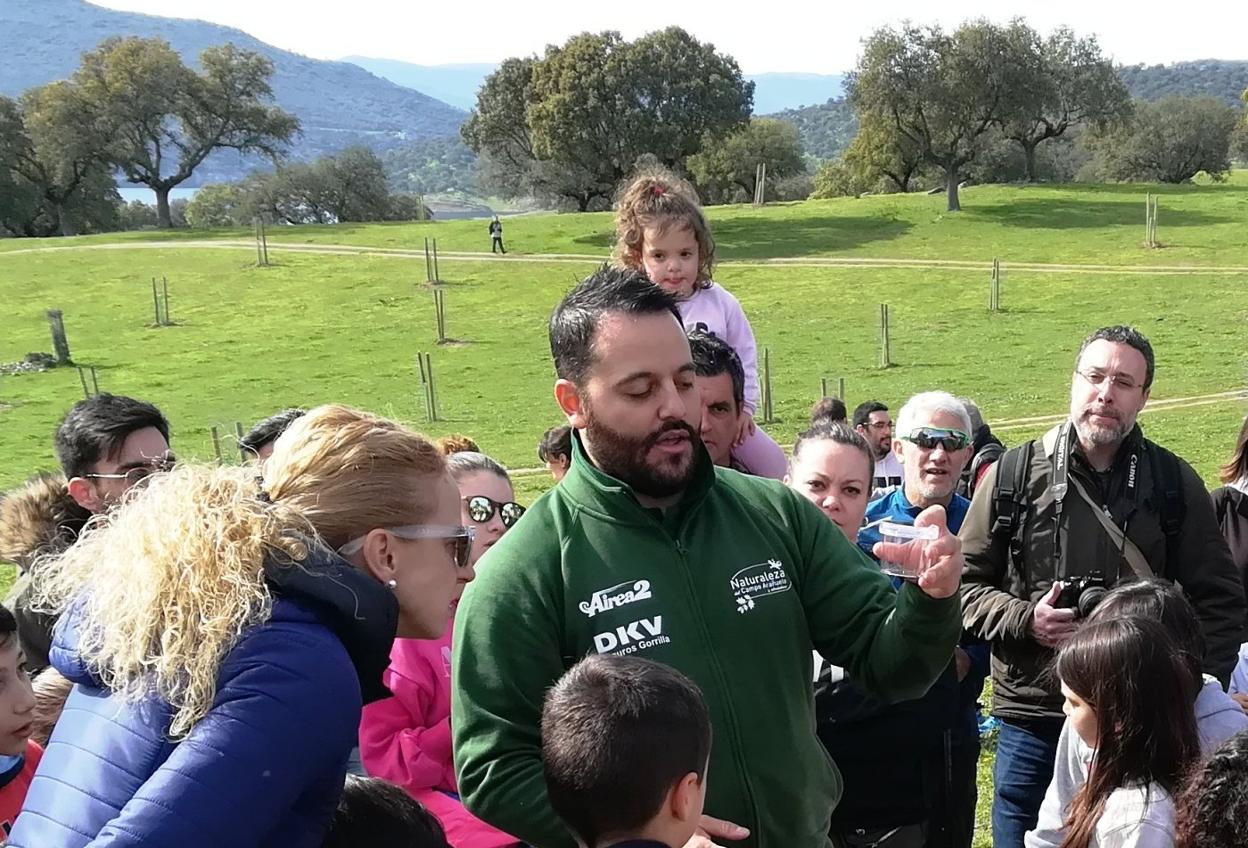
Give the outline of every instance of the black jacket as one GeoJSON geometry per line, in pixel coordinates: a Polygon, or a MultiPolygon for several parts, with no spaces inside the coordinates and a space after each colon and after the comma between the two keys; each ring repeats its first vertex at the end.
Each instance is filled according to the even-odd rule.
{"type": "MultiPolygon", "coordinates": [[[[1014,720],[1061,717],[1062,699],[1056,681],[1047,672],[1055,653],[1032,639],[1031,624],[1036,604],[1061,576],[1053,560],[1055,507],[1051,492],[1052,464],[1042,439],[1036,441],[1027,477],[1022,549],[1017,560],[1011,555],[1009,538],[993,531],[998,511],[993,485],[1004,462],[996,462],[981,482],[960,532],[966,564],[963,580],[964,626],[992,644],[995,715],[1014,720]]],[[[1108,506],[1117,523],[1142,552],[1156,575],[1180,584],[1195,610],[1206,639],[1205,670],[1226,682],[1235,664],[1246,626],[1245,597],[1239,570],[1234,567],[1201,478],[1187,463],[1177,459],[1184,518],[1173,548],[1178,554],[1169,562],[1160,513],[1158,451],[1136,427],[1126,440],[1107,475],[1099,475],[1085,462],[1074,435],[1069,474],[1081,481],[1091,496],[1108,506]],[[1127,495],[1130,458],[1142,451],[1134,498],[1127,495]]],[[[1081,576],[1099,569],[1113,583],[1132,580],[1134,574],[1085,501],[1072,488],[1065,499],[1061,533],[1066,551],[1067,576],[1081,576]]]]}
{"type": "Polygon", "coordinates": [[[1230,486],[1223,486],[1210,493],[1216,517],[1224,538],[1230,550],[1231,556],[1245,586],[1245,591],[1248,595],[1248,494],[1230,486]]]}

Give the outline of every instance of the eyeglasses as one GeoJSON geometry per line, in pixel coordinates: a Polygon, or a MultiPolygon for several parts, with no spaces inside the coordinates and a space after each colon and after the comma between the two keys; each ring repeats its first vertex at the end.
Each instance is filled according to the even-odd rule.
{"type": "Polygon", "coordinates": [[[866,426],[870,429],[878,431],[889,430],[893,429],[893,422],[888,421],[869,422],[866,426]]]}
{"type": "Polygon", "coordinates": [[[1141,387],[1132,380],[1118,375],[1111,375],[1096,371],[1077,371],[1076,373],[1091,385],[1098,388],[1102,387],[1107,380],[1111,382],[1113,386],[1124,391],[1132,391],[1141,387]]]}
{"type": "Polygon", "coordinates": [[[923,450],[932,450],[939,446],[947,452],[952,452],[964,449],[970,444],[969,436],[964,432],[954,429],[932,428],[920,428],[912,431],[909,435],[901,437],[904,441],[910,442],[923,450]]]}
{"type": "Polygon", "coordinates": [[[154,474],[172,470],[176,461],[173,457],[166,457],[149,465],[132,468],[122,473],[93,473],[81,475],[85,478],[94,479],[110,479],[125,480],[127,487],[136,485],[154,474]]]}
{"type": "Polygon", "coordinates": [[[478,495],[463,499],[467,505],[469,518],[474,522],[480,524],[490,521],[496,513],[500,514],[504,527],[511,528],[525,512],[525,507],[515,502],[501,503],[485,496],[478,495]]]}
{"type": "MultiPolygon", "coordinates": [[[[455,543],[451,553],[456,566],[461,569],[468,566],[476,529],[470,526],[432,525],[410,525],[397,527],[380,528],[393,535],[407,540],[430,539],[444,539],[455,543]]],[[[367,535],[351,540],[337,550],[342,557],[351,557],[363,548],[367,535]]]]}

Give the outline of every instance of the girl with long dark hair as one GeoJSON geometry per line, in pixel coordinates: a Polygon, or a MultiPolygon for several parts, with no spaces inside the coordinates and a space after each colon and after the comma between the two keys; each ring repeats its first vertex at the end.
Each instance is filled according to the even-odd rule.
{"type": "Polygon", "coordinates": [[[1085,624],[1061,650],[1055,663],[1065,701],[1064,710],[1074,730],[1095,752],[1088,780],[1075,796],[1068,810],[1063,848],[1169,848],[1173,843],[1175,808],[1173,799],[1200,752],[1193,705],[1197,685],[1182,653],[1166,629],[1155,621],[1136,618],[1112,618],[1085,624]]]}

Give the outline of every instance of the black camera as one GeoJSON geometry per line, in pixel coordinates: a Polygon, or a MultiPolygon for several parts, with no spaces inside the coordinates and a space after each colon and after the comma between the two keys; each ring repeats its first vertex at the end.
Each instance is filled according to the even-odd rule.
{"type": "Polygon", "coordinates": [[[1074,609],[1079,618],[1087,618],[1109,591],[1108,582],[1100,571],[1095,571],[1086,576],[1063,578],[1063,587],[1054,605],[1055,608],[1074,609]]]}

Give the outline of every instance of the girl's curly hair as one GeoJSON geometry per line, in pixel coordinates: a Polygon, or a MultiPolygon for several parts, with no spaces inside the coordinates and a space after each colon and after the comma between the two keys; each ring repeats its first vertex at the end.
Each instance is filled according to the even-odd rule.
{"type": "Polygon", "coordinates": [[[660,233],[665,233],[674,227],[687,228],[694,234],[699,252],[698,288],[709,287],[713,271],[715,247],[709,224],[701,209],[696,192],[692,185],[665,168],[651,165],[638,172],[620,193],[616,208],[617,241],[613,256],[616,263],[622,267],[641,269],[645,229],[658,227],[660,233]]]}
{"type": "Polygon", "coordinates": [[[1202,768],[1197,771],[1179,799],[1175,840],[1175,848],[1237,848],[1248,845],[1245,824],[1248,820],[1248,730],[1231,738],[1214,751],[1202,768]]]}

